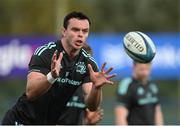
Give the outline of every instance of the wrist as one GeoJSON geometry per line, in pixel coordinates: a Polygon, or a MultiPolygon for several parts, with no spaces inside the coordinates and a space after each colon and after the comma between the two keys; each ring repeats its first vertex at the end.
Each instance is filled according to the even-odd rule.
{"type": "Polygon", "coordinates": [[[53,77],[51,72],[50,72],[45,76],[47,77],[47,81],[51,84],[52,84],[58,79],[53,77]]]}
{"type": "Polygon", "coordinates": [[[85,120],[85,124],[88,125],[95,125],[95,122],[94,124],[91,118],[93,117],[86,117],[85,120]]]}
{"type": "Polygon", "coordinates": [[[101,90],[102,88],[102,86],[97,86],[95,85],[99,85],[94,83],[93,86],[94,89],[97,90],[101,90]]]}

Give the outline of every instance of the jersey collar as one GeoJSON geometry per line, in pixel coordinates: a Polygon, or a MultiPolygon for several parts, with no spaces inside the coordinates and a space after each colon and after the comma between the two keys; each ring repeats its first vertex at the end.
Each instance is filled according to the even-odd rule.
{"type": "Polygon", "coordinates": [[[143,83],[139,80],[138,80],[132,76],[133,81],[136,83],[138,83],[143,86],[146,87],[149,85],[150,81],[148,78],[147,83],[148,84],[143,85],[145,84],[141,84],[143,83]]]}

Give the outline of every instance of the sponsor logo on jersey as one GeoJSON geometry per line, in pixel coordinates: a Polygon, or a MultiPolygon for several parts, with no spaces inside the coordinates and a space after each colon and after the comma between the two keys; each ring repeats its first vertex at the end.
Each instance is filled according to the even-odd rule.
{"type": "Polygon", "coordinates": [[[156,96],[152,96],[152,93],[151,92],[147,92],[145,96],[145,97],[139,99],[138,102],[140,105],[150,104],[158,102],[158,98],[156,96]]]}
{"type": "Polygon", "coordinates": [[[57,80],[57,82],[61,83],[62,84],[66,84],[75,85],[79,85],[83,82],[81,81],[72,80],[68,78],[63,78],[59,77],[57,80]]]}
{"type": "Polygon", "coordinates": [[[65,76],[67,77],[69,75],[69,71],[68,73],[67,71],[65,76]]]}
{"type": "Polygon", "coordinates": [[[71,100],[68,102],[66,106],[69,107],[83,108],[85,108],[85,104],[81,102],[78,101],[79,97],[78,99],[78,96],[73,96],[71,100]]]}
{"type": "Polygon", "coordinates": [[[144,97],[146,98],[142,98],[138,100],[138,103],[141,105],[150,104],[157,103],[158,102],[158,98],[156,97],[144,97]]]}

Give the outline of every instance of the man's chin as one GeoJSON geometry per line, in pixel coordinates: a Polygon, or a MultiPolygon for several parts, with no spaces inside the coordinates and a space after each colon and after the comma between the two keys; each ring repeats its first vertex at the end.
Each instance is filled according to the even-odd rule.
{"type": "Polygon", "coordinates": [[[75,45],[72,47],[76,50],[80,50],[83,46],[77,45],[75,45]]]}

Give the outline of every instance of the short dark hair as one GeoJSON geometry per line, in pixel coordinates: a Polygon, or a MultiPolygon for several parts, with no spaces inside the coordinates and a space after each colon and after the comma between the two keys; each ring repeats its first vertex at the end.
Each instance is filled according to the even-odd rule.
{"type": "Polygon", "coordinates": [[[64,17],[63,26],[66,30],[67,29],[69,22],[70,19],[74,18],[82,20],[88,20],[89,24],[91,24],[91,22],[89,18],[84,14],[82,12],[78,12],[74,11],[68,14],[64,17]]]}

